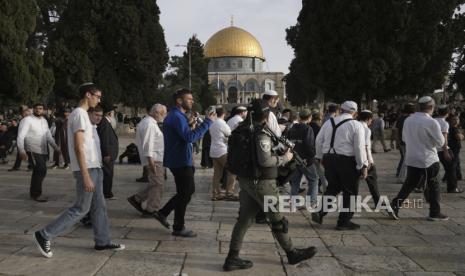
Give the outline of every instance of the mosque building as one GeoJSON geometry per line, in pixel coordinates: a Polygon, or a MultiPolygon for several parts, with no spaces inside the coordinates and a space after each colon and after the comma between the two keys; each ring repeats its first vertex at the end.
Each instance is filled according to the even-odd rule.
{"type": "Polygon", "coordinates": [[[209,38],[204,47],[204,51],[205,57],[210,59],[208,66],[208,76],[210,85],[213,85],[216,89],[214,93],[218,104],[244,104],[248,103],[255,98],[260,98],[263,92],[267,90],[276,90],[283,101],[285,95],[283,79],[284,75],[282,72],[268,72],[264,71],[264,66],[265,58],[262,47],[257,39],[251,34],[245,30],[232,25],[217,32],[209,38]]]}

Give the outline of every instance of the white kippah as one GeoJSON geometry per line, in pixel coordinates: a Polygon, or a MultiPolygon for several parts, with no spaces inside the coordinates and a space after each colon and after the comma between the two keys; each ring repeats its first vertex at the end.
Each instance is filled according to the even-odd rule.
{"type": "Polygon", "coordinates": [[[429,96],[423,96],[425,97],[421,97],[418,101],[418,103],[422,103],[420,104],[427,103],[433,101],[433,98],[429,96]]]}
{"type": "Polygon", "coordinates": [[[278,93],[276,91],[272,90],[267,90],[262,94],[265,95],[274,96],[278,96],[278,93]]]}
{"type": "Polygon", "coordinates": [[[372,113],[372,111],[368,110],[363,110],[360,112],[367,113],[372,113]]]}
{"type": "Polygon", "coordinates": [[[356,103],[352,101],[344,101],[346,102],[342,103],[341,108],[342,109],[346,111],[357,111],[358,107],[356,103]]]}

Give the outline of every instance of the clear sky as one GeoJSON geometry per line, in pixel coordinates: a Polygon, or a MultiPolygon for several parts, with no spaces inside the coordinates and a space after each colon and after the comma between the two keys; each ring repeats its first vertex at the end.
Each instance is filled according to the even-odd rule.
{"type": "Polygon", "coordinates": [[[196,34],[203,44],[216,32],[223,28],[230,26],[231,14],[234,18],[234,25],[246,30],[256,37],[261,44],[266,60],[265,71],[277,71],[287,73],[289,65],[293,57],[293,49],[287,45],[285,38],[285,29],[296,24],[301,7],[301,0],[158,0],[157,3],[161,11],[160,20],[165,32],[165,39],[170,51],[169,55],[180,55],[186,48],[175,47],[176,44],[186,44],[191,35],[196,34]]]}

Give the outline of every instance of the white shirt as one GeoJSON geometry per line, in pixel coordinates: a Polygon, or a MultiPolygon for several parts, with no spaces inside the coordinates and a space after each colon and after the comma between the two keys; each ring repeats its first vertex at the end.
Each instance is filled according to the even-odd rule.
{"type": "Polygon", "coordinates": [[[229,126],[231,131],[235,131],[234,130],[243,120],[243,118],[239,115],[238,114],[234,116],[227,121],[228,126],[229,126]]]}
{"type": "Polygon", "coordinates": [[[227,144],[228,138],[231,134],[231,130],[224,120],[219,118],[213,122],[209,130],[211,136],[210,157],[214,158],[218,158],[226,154],[227,154],[227,144]]]}
{"type": "Polygon", "coordinates": [[[367,157],[369,164],[373,164],[374,162],[372,155],[371,149],[372,145],[371,140],[371,130],[368,126],[366,122],[361,122],[364,128],[365,132],[365,142],[367,153],[367,157]]]}
{"type": "MultiPolygon", "coordinates": [[[[337,128],[333,147],[336,153],[340,155],[351,156],[355,156],[357,165],[357,169],[361,169],[363,165],[368,166],[368,162],[367,158],[366,149],[365,131],[363,125],[359,122],[355,120],[346,122],[337,128]]],[[[316,158],[322,159],[323,155],[329,152],[333,128],[330,120],[328,120],[322,126],[316,138],[315,144],[316,150],[316,158]]],[[[343,120],[353,118],[350,114],[344,113],[334,118],[334,120],[336,125],[343,120]]],[[[334,153],[332,149],[330,153],[334,153]]]]}
{"type": "Polygon", "coordinates": [[[277,121],[277,119],[274,113],[270,111],[267,123],[268,128],[270,128],[270,129],[276,136],[281,137],[282,133],[282,131],[277,121]]]}
{"type": "Polygon", "coordinates": [[[441,131],[439,123],[428,114],[421,112],[417,112],[409,116],[405,121],[402,134],[402,140],[406,143],[405,165],[418,168],[427,168],[439,161],[437,153],[436,147],[441,147],[445,144],[445,139],[441,131]]]}
{"type": "Polygon", "coordinates": [[[31,115],[26,117],[21,120],[18,129],[18,133],[17,144],[20,151],[27,151],[39,154],[48,154],[47,143],[50,143],[54,148],[58,148],[57,147],[49,129],[47,121],[42,117],[38,117],[31,115]]]}
{"type": "Polygon", "coordinates": [[[141,164],[146,167],[149,163],[147,158],[150,157],[156,162],[163,162],[164,148],[164,139],[163,134],[154,118],[150,116],[146,116],[137,126],[136,137],[136,143],[139,153],[141,157],[141,164]]]}
{"type": "Polygon", "coordinates": [[[99,137],[96,130],[96,126],[93,126],[90,121],[87,111],[80,107],[74,109],[71,113],[68,118],[68,124],[67,128],[68,134],[67,138],[68,140],[68,145],[70,160],[70,166],[72,171],[80,171],[79,163],[78,163],[74,147],[75,146],[74,139],[74,134],[79,131],[83,131],[84,137],[84,149],[85,161],[88,169],[93,168],[101,168],[101,159],[100,142],[99,137]]]}
{"type": "MultiPolygon", "coordinates": [[[[444,133],[448,133],[449,127],[449,123],[445,120],[446,119],[441,117],[439,118],[435,118],[435,120],[439,123],[441,131],[444,135],[444,133]]],[[[443,151],[443,148],[441,147],[437,147],[437,151],[443,151]]]]}

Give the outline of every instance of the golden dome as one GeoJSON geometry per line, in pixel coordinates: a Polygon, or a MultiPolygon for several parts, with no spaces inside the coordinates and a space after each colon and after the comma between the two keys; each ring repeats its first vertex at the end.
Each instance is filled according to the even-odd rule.
{"type": "Polygon", "coordinates": [[[232,26],[223,29],[214,34],[206,43],[204,49],[205,57],[209,58],[222,57],[256,57],[264,60],[263,51],[261,46],[257,39],[251,34],[243,29],[232,26]]]}

